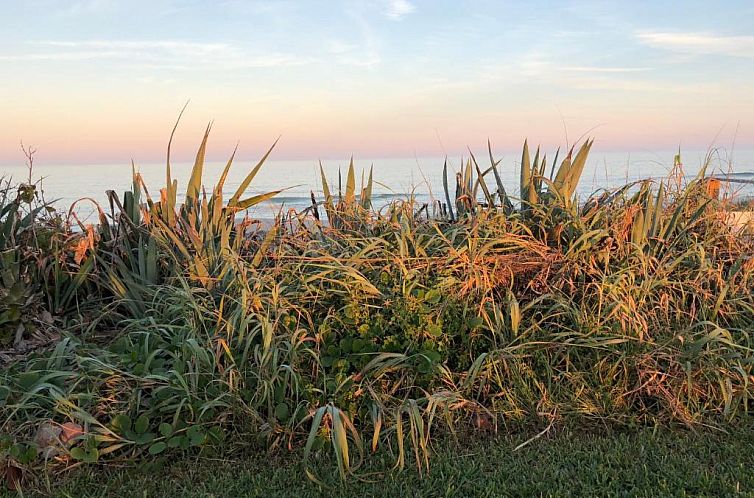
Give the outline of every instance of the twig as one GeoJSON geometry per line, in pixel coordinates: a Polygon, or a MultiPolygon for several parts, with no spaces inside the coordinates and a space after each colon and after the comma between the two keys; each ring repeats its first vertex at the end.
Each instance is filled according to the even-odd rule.
{"type": "Polygon", "coordinates": [[[519,444],[516,448],[513,449],[513,452],[517,451],[522,448],[549,432],[554,424],[555,420],[556,419],[552,418],[548,426],[542,431],[533,437],[523,443],[519,444]]]}

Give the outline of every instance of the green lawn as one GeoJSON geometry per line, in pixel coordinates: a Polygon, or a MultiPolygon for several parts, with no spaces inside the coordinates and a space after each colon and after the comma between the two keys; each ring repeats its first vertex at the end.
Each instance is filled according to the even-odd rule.
{"type": "Polygon", "coordinates": [[[403,472],[389,472],[390,463],[374,456],[366,467],[359,470],[359,476],[341,485],[335,468],[323,463],[316,470],[329,487],[321,488],[307,480],[296,458],[273,458],[263,453],[221,459],[185,458],[153,468],[87,468],[71,472],[49,487],[51,495],[78,497],[146,497],[325,496],[329,497],[350,496],[591,496],[754,496],[754,430],[742,427],[727,435],[709,432],[695,433],[663,430],[656,433],[648,429],[599,435],[567,432],[538,439],[517,451],[512,451],[525,437],[500,437],[458,446],[452,443],[438,444],[429,474],[422,476],[412,467],[403,472]]]}

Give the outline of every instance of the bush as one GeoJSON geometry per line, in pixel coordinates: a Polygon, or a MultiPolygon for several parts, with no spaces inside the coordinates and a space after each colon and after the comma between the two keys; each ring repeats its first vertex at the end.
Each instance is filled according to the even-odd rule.
{"type": "MultiPolygon", "coordinates": [[[[723,425],[747,414],[753,392],[750,330],[754,324],[752,238],[731,231],[718,214],[724,202],[711,195],[702,176],[686,184],[642,182],[580,200],[573,194],[592,142],[566,157],[547,179],[545,158],[530,160],[526,144],[522,158],[521,201],[509,196],[499,181],[495,191],[484,182],[489,173],[500,179],[490,150],[490,168],[484,173],[473,157],[456,178],[456,194],[430,208],[405,200],[375,211],[371,202],[372,175],[357,195],[353,163],[348,171],[345,195],[331,193],[323,177],[324,201],[265,230],[239,213],[277,192],[242,198],[267,154],[227,203],[222,200],[224,174],[208,196],[201,183],[206,134],[182,205],[177,202],[177,186],[168,173],[159,200],[152,199],[138,174],[122,201],[110,193],[115,210],[93,227],[28,219],[45,237],[4,239],[25,280],[59,322],[82,324],[54,346],[14,362],[0,374],[0,429],[11,436],[3,456],[17,468],[28,467],[51,453],[58,462],[145,459],[173,451],[217,451],[263,439],[270,447],[304,447],[306,458],[331,451],[343,476],[353,471],[365,453],[364,442],[392,447],[399,468],[409,452],[418,466],[428,466],[432,430],[486,431],[504,427],[561,423],[723,425]],[[74,437],[31,454],[42,424],[67,425],[76,428],[74,437]]],[[[3,316],[15,320],[13,299],[5,298],[3,316]]],[[[13,285],[4,284],[7,296],[17,296],[13,285]]]]}

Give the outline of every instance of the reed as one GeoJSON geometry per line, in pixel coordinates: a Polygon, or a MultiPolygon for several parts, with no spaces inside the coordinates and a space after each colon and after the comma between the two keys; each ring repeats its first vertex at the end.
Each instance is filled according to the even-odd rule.
{"type": "Polygon", "coordinates": [[[26,185],[0,189],[0,265],[3,299],[0,309],[0,340],[4,346],[30,344],[42,333],[54,339],[29,352],[7,356],[0,377],[0,462],[22,473],[49,463],[141,461],[166,453],[227,451],[260,440],[273,449],[301,449],[306,461],[332,456],[343,479],[355,472],[367,454],[385,446],[394,455],[396,469],[410,463],[425,471],[431,464],[433,433],[468,434],[561,424],[604,425],[726,426],[746,417],[751,406],[754,250],[751,234],[732,231],[718,213],[726,206],[707,189],[704,175],[686,183],[648,181],[581,199],[574,193],[592,144],[591,140],[558,163],[523,144],[519,200],[507,193],[490,147],[486,170],[473,154],[456,175],[454,193],[444,165],[445,200],[428,209],[405,199],[377,209],[372,202],[372,170],[357,192],[355,165],[349,164],[344,191],[334,194],[322,173],[323,200],[264,229],[242,212],[282,191],[243,197],[272,149],[252,168],[236,193],[225,202],[221,193],[233,156],[208,195],[201,180],[209,127],[199,148],[184,202],[180,205],[168,155],[165,185],[155,199],[136,172],[132,189],[121,196],[109,192],[110,205],[95,226],[79,226],[74,215],[54,212],[26,185]],[[54,440],[39,439],[41,428],[53,429],[54,440]]]}

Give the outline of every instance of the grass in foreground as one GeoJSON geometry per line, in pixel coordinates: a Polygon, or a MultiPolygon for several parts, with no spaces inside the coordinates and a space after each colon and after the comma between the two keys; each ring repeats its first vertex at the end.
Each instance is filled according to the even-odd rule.
{"type": "Polygon", "coordinates": [[[88,225],[47,205],[34,184],[0,187],[0,346],[13,345],[10,354],[0,348],[0,468],[33,480],[41,470],[83,464],[135,465],[198,454],[243,455],[258,441],[270,450],[292,446],[304,464],[330,457],[331,468],[316,464],[309,475],[314,479],[336,467],[341,480],[359,481],[370,452],[390,450],[390,464],[427,470],[436,433],[550,425],[595,430],[605,427],[732,427],[751,411],[754,394],[754,239],[732,228],[720,214],[726,204],[703,174],[685,184],[678,156],[678,174],[667,180],[641,182],[581,199],[574,192],[592,142],[568,153],[559,166],[523,145],[519,200],[507,195],[490,148],[489,169],[483,171],[474,157],[455,176],[455,200],[451,196],[452,175],[443,167],[446,203],[419,206],[411,198],[377,209],[371,204],[371,175],[359,192],[354,167],[350,164],[343,191],[333,192],[323,177],[324,200],[263,228],[243,211],[277,193],[245,194],[264,157],[226,203],[222,194],[229,163],[215,186],[202,187],[205,135],[182,204],[168,164],[160,197],[135,174],[133,188],[119,197],[110,191],[109,212],[100,209],[98,225],[88,225]]]}
{"type": "MultiPolygon", "coordinates": [[[[84,468],[67,475],[61,483],[54,483],[39,493],[77,497],[137,497],[312,496],[616,496],[754,496],[754,431],[738,428],[727,434],[705,432],[695,433],[645,429],[622,433],[589,434],[566,432],[536,440],[519,450],[513,451],[526,437],[502,437],[458,446],[447,441],[440,442],[429,473],[421,477],[415,469],[400,473],[390,472],[390,459],[372,458],[364,470],[365,479],[340,482],[329,463],[319,466],[319,475],[327,476],[324,488],[302,478],[303,470],[296,457],[271,459],[263,452],[226,459],[186,459],[154,466],[117,469],[84,468]]],[[[27,490],[26,496],[35,496],[27,490]]]]}

